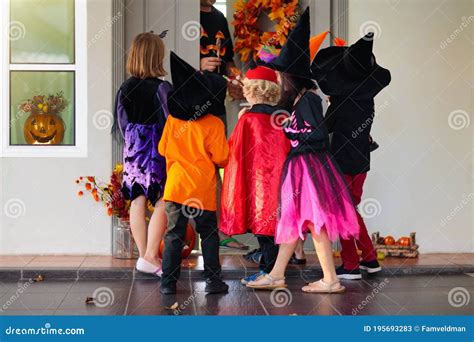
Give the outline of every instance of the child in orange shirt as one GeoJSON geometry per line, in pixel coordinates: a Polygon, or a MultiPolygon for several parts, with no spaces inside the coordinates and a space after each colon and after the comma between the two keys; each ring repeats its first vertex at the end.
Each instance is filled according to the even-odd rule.
{"type": "Polygon", "coordinates": [[[180,274],[181,257],[187,222],[192,217],[196,223],[196,230],[200,234],[204,265],[204,274],[206,278],[206,293],[226,293],[229,287],[220,278],[221,267],[219,259],[219,240],[216,213],[216,167],[223,167],[227,164],[229,151],[223,122],[212,114],[213,110],[224,103],[226,92],[226,80],[217,74],[197,71],[191,66],[171,51],[170,61],[173,85],[173,89],[168,96],[169,114],[159,146],[159,153],[166,158],[167,178],[164,193],[164,198],[168,225],[164,240],[165,246],[163,256],[163,273],[161,283],[161,294],[176,294],[176,284],[180,274]]]}

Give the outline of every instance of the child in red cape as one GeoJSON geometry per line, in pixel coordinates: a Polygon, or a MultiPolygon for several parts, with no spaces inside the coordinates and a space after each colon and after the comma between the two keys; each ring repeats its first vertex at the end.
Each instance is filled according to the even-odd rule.
{"type": "Polygon", "coordinates": [[[248,71],[244,80],[243,92],[246,99],[252,106],[248,109],[243,110],[235,128],[229,140],[230,153],[229,162],[224,171],[224,176],[221,199],[221,205],[220,230],[227,235],[236,235],[251,232],[256,236],[262,252],[259,268],[261,272],[248,276],[240,281],[245,284],[272,270],[278,253],[278,247],[275,243],[274,238],[278,215],[278,198],[282,169],[290,147],[279,121],[287,117],[286,112],[277,106],[281,96],[281,88],[278,83],[276,72],[270,68],[259,66],[248,71]]]}

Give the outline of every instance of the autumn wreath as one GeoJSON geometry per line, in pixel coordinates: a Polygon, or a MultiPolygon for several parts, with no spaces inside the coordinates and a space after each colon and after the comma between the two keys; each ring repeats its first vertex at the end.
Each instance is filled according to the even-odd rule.
{"type": "Polygon", "coordinates": [[[239,54],[241,62],[247,62],[254,51],[258,51],[264,46],[272,48],[277,54],[285,42],[289,33],[296,23],[298,19],[298,10],[299,0],[237,0],[234,4],[235,11],[233,24],[235,28],[234,34],[235,38],[235,52],[239,54]],[[275,30],[272,32],[262,32],[258,26],[258,20],[262,14],[266,14],[271,21],[275,22],[275,30]]]}

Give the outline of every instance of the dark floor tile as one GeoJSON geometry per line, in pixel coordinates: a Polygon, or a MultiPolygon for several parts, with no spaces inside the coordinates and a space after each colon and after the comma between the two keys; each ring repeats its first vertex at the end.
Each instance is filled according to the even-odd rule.
{"type": "Polygon", "coordinates": [[[11,310],[31,310],[35,311],[40,310],[54,310],[58,308],[67,293],[25,293],[9,292],[2,297],[0,301],[0,306],[4,311],[8,312],[11,310]]]}
{"type": "Polygon", "coordinates": [[[9,309],[11,310],[4,311],[0,311],[0,316],[4,315],[13,316],[51,316],[55,314],[55,310],[35,310],[15,309],[9,309]]]}
{"type": "Polygon", "coordinates": [[[194,307],[192,304],[193,296],[190,283],[188,279],[182,279],[178,281],[177,288],[177,294],[173,295],[162,295],[160,292],[160,282],[155,280],[135,280],[132,289],[126,314],[129,315],[173,315],[177,314],[184,315],[195,315],[194,307]],[[171,308],[176,302],[177,310],[170,309],[171,308]]]}
{"type": "Polygon", "coordinates": [[[13,292],[20,291],[24,293],[66,293],[71,287],[74,281],[62,280],[48,280],[37,282],[30,280],[19,280],[21,281],[7,282],[0,283],[0,292],[9,292],[9,293],[13,292]]]}
{"type": "Polygon", "coordinates": [[[193,302],[196,308],[197,315],[265,315],[265,312],[257,298],[252,291],[241,285],[239,281],[225,281],[229,286],[229,292],[226,294],[216,294],[210,295],[205,293],[204,290],[206,284],[205,281],[197,281],[193,283],[194,293],[193,302]]]}
{"type": "Polygon", "coordinates": [[[118,290],[129,290],[133,281],[128,279],[126,280],[85,280],[79,279],[73,283],[69,291],[71,293],[76,293],[80,292],[83,293],[88,292],[92,292],[101,287],[107,287],[113,290],[117,289],[118,290]]]}
{"type": "Polygon", "coordinates": [[[104,286],[96,288],[94,291],[82,292],[69,292],[61,303],[57,309],[57,314],[63,315],[74,314],[97,315],[120,315],[124,314],[129,292],[128,289],[121,289],[104,286]],[[94,303],[87,304],[85,300],[89,297],[94,298],[94,303]]]}

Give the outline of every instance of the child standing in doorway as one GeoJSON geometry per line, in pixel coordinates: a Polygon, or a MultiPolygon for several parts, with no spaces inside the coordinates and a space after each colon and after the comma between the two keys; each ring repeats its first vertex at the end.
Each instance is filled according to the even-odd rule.
{"type": "Polygon", "coordinates": [[[172,88],[169,83],[161,79],[166,73],[163,67],[163,62],[165,50],[161,37],[151,32],[139,34],[133,41],[127,63],[127,70],[132,76],[121,85],[116,97],[114,130],[119,129],[124,140],[123,155],[123,162],[124,166],[122,192],[127,200],[131,200],[130,213],[130,223],[133,236],[139,251],[139,258],[136,265],[138,271],[161,276],[161,261],[159,257],[159,248],[166,226],[166,217],[162,198],[166,179],[166,168],[165,159],[157,153],[157,146],[161,138],[167,114],[166,103],[166,94],[172,88]],[[155,207],[149,221],[148,230],[146,221],[148,201],[155,207]]]}

